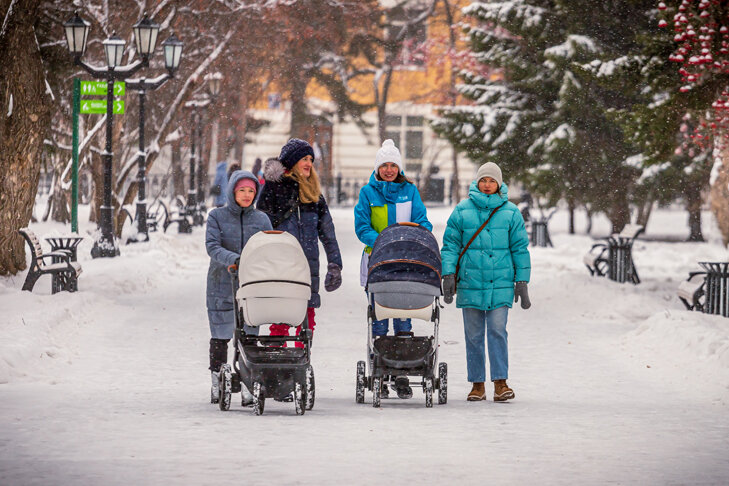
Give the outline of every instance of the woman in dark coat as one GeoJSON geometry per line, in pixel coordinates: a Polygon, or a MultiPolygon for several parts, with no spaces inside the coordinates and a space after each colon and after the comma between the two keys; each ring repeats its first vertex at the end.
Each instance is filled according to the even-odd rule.
{"type": "MultiPolygon", "coordinates": [[[[265,181],[257,207],[268,215],[274,229],[288,232],[295,236],[301,245],[308,260],[311,273],[311,297],[308,303],[308,320],[310,328],[314,329],[315,308],[320,307],[319,284],[320,280],[319,265],[319,240],[323,244],[328,260],[327,272],[324,284],[326,291],[335,291],[341,284],[341,275],[342,261],[333,223],[327,204],[321,192],[318,177],[313,167],[314,151],[308,143],[303,140],[292,138],[284,145],[278,159],[267,159],[264,168],[265,181]]],[[[271,335],[288,335],[288,325],[271,325],[271,335]]],[[[297,329],[297,336],[300,331],[300,325],[297,329]]]]}
{"type": "MultiPolygon", "coordinates": [[[[227,343],[233,337],[235,326],[233,291],[231,277],[227,270],[229,266],[236,263],[248,239],[257,232],[272,229],[268,216],[254,208],[255,197],[260,193],[260,185],[257,178],[251,172],[238,170],[232,173],[226,189],[227,205],[212,210],[208,216],[206,234],[206,251],[211,258],[207,278],[206,301],[211,334],[209,355],[212,378],[211,401],[217,402],[218,375],[222,364],[227,363],[227,343]]],[[[248,332],[257,333],[257,328],[249,328],[248,332]]]]}

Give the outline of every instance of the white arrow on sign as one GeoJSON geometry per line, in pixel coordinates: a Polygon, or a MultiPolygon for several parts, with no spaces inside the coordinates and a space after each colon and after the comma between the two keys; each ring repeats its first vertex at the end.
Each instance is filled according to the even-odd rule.
{"type": "Polygon", "coordinates": [[[115,83],[114,86],[114,93],[115,95],[119,95],[122,93],[123,89],[122,85],[119,83],[115,83]]]}

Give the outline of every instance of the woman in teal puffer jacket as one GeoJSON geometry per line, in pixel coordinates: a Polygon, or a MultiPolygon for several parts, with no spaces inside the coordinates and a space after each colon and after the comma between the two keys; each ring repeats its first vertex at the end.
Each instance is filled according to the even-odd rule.
{"type": "Polygon", "coordinates": [[[521,297],[524,310],[530,306],[527,289],[530,273],[529,241],[522,216],[517,206],[507,200],[508,188],[503,182],[500,168],[491,161],[479,167],[476,179],[471,184],[468,198],[459,203],[449,218],[443,239],[442,256],[444,302],[450,303],[457,291],[456,305],[463,313],[467,360],[468,379],[473,385],[468,401],[485,400],[485,360],[484,339],[487,338],[491,380],[494,384],[494,401],[503,401],[514,398],[514,392],[505,384],[508,377],[508,347],[506,327],[509,307],[521,297]],[[458,263],[459,256],[475,234],[476,236],[458,263]],[[477,234],[478,229],[488,220],[488,224],[477,234]]]}

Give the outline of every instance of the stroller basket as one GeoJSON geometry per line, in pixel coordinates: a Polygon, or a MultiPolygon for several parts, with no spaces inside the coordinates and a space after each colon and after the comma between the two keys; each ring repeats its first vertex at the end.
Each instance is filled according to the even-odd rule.
{"type": "Polygon", "coordinates": [[[377,352],[382,363],[388,367],[405,369],[410,368],[422,367],[434,352],[433,341],[433,337],[419,337],[403,338],[391,336],[384,336],[377,339],[374,344],[374,347],[377,352]]]}
{"type": "Polygon", "coordinates": [[[244,349],[247,359],[254,364],[295,364],[299,363],[307,357],[304,348],[269,347],[245,346],[244,349]]]}

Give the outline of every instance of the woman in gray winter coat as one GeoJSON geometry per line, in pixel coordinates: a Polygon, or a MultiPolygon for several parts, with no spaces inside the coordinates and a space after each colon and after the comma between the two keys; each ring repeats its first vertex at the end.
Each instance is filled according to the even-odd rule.
{"type": "MultiPolygon", "coordinates": [[[[234,336],[235,324],[233,289],[228,267],[237,263],[243,248],[250,237],[257,232],[273,229],[268,216],[254,207],[254,203],[260,191],[260,184],[256,176],[248,171],[239,170],[232,173],[226,189],[227,197],[227,205],[212,210],[208,216],[206,235],[206,247],[210,262],[207,278],[206,301],[211,336],[209,352],[210,368],[212,376],[211,402],[216,403],[218,398],[218,377],[221,366],[227,362],[227,343],[234,336]]],[[[256,333],[258,328],[251,328],[246,331],[256,333]]]]}

